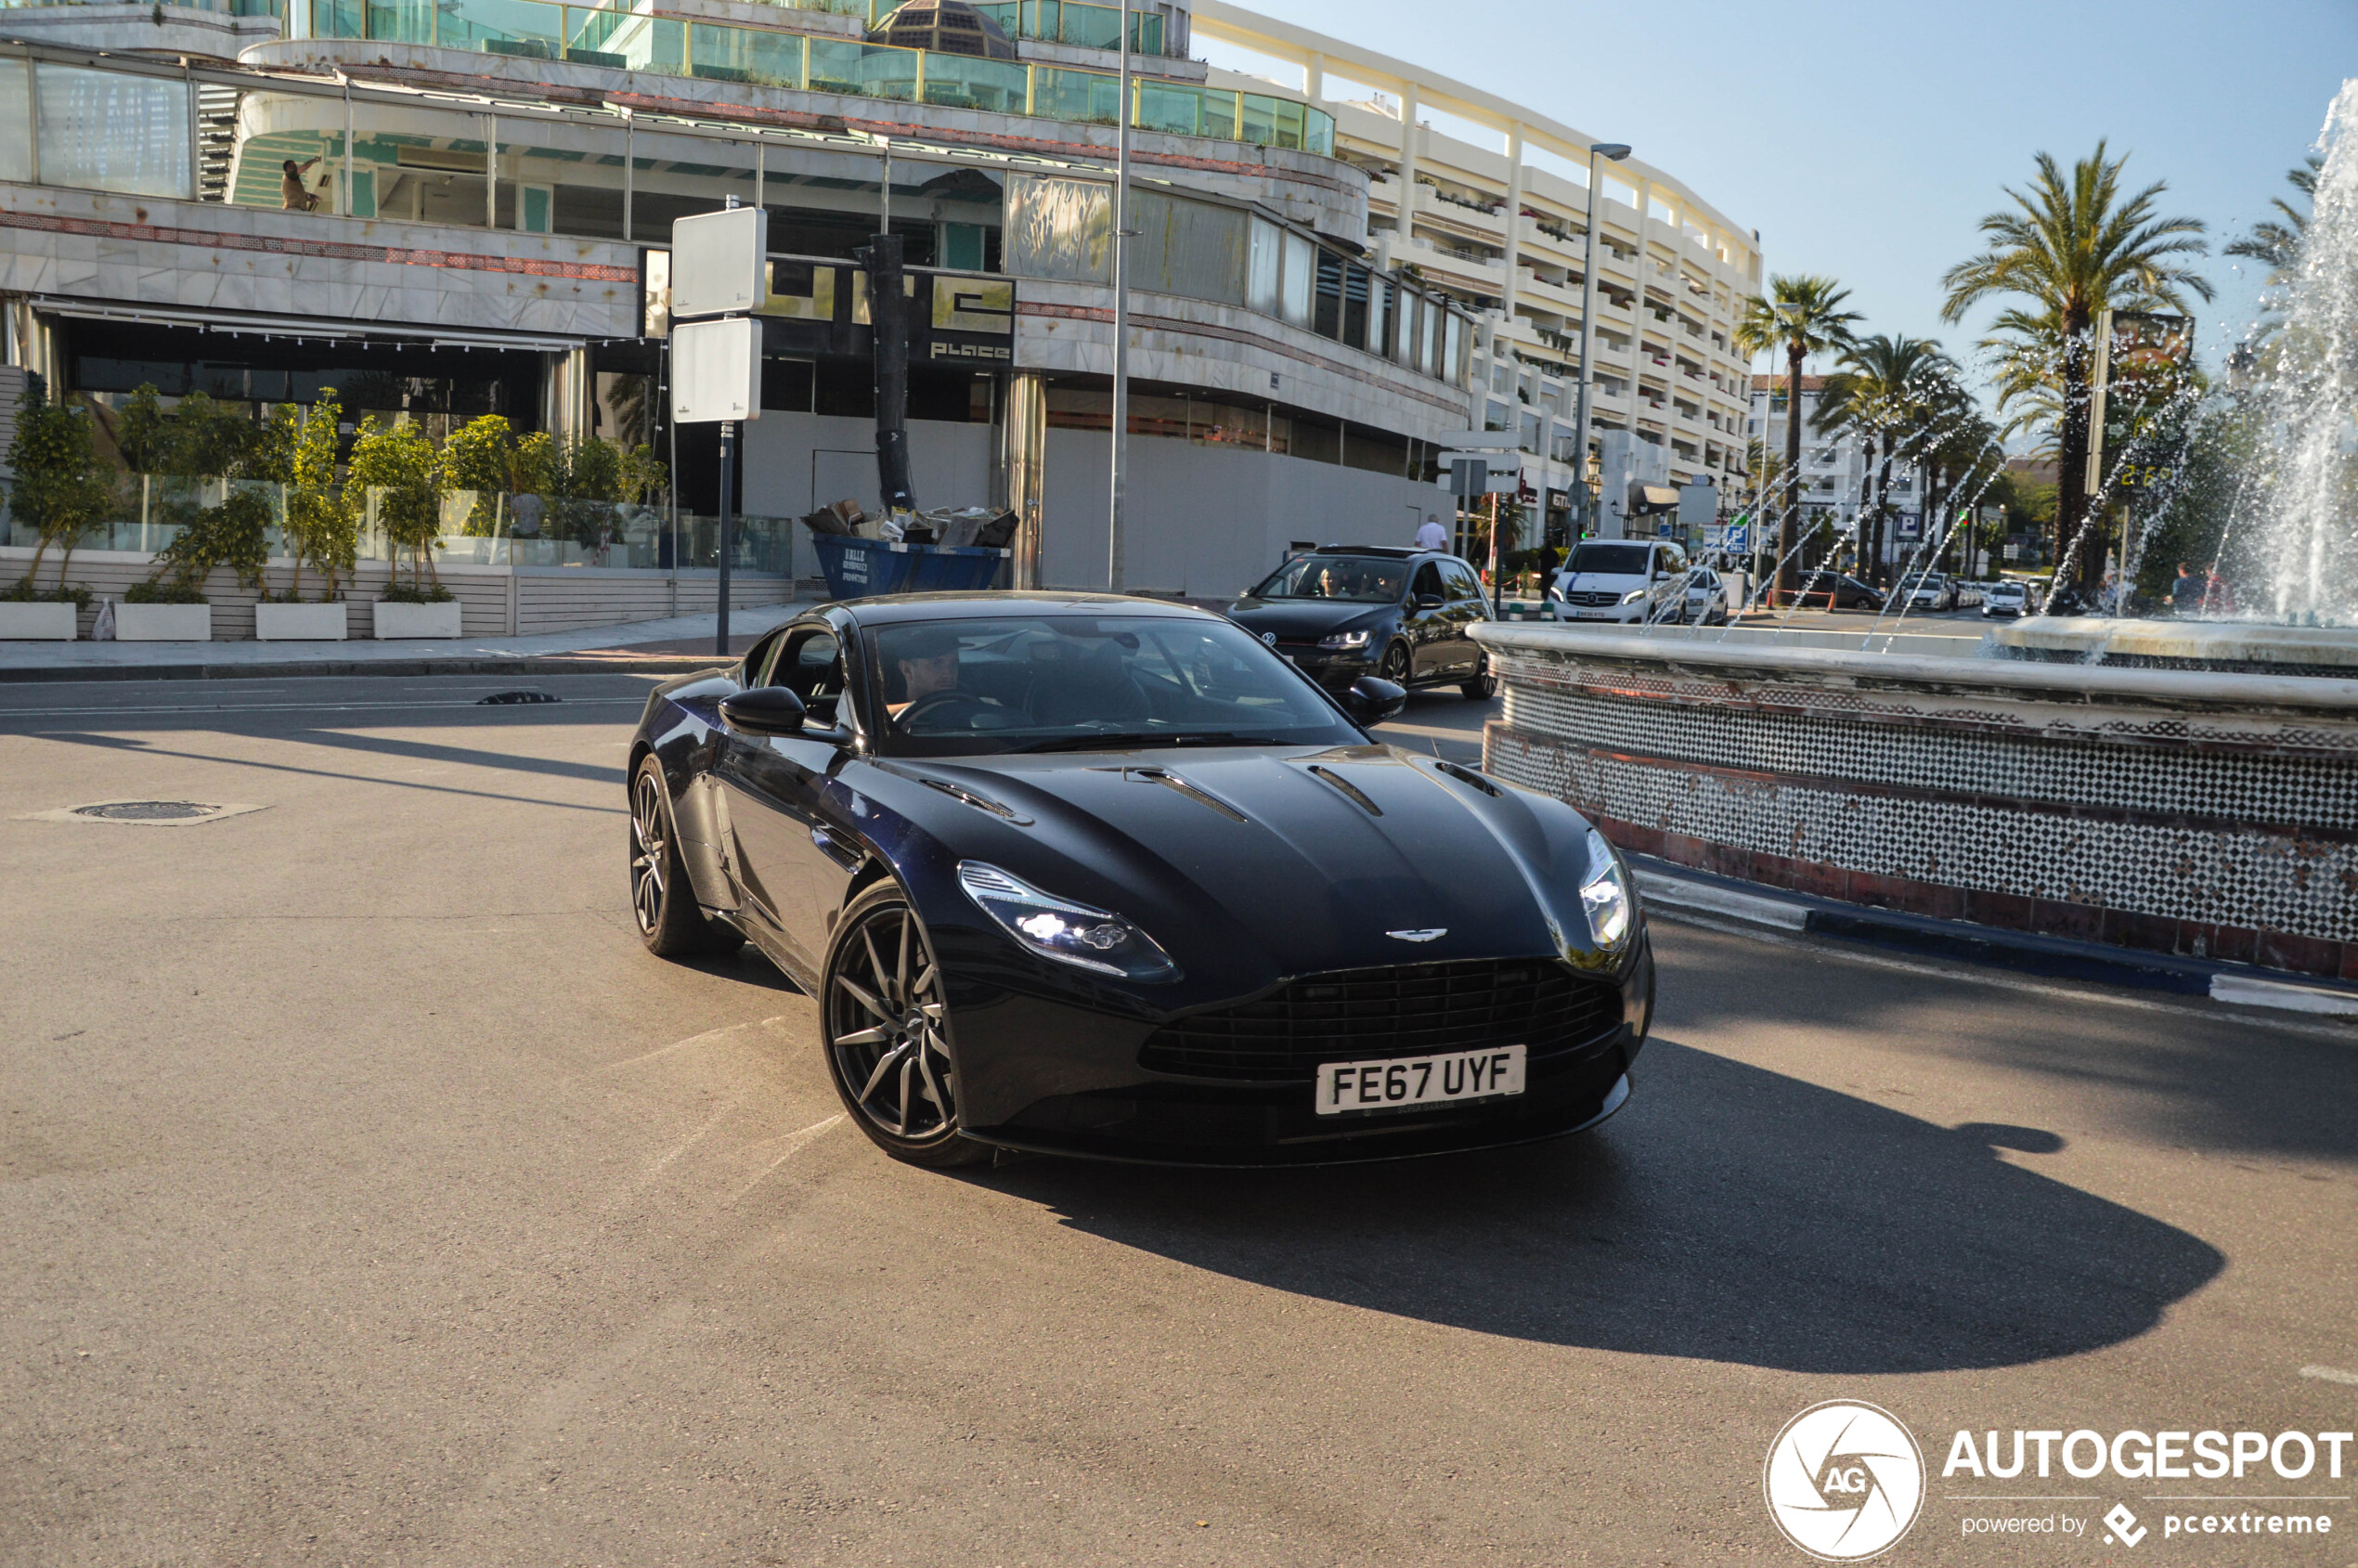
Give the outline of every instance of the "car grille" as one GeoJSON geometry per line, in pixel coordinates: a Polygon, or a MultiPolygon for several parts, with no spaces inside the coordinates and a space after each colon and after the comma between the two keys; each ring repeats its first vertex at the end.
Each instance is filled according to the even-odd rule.
{"type": "Polygon", "coordinates": [[[1546,959],[1467,961],[1338,972],[1301,978],[1259,1000],[1183,1017],[1153,1032],[1141,1051],[1140,1064],[1152,1070],[1192,1076],[1264,1082],[1311,1078],[1322,1061],[1384,1059],[1522,1043],[1533,1059],[1592,1043],[1615,1030],[1624,1018],[1619,989],[1546,959]]]}
{"type": "Polygon", "coordinates": [[[1622,594],[1618,592],[1581,590],[1562,594],[1562,601],[1568,604],[1580,607],[1609,607],[1621,603],[1622,594]]]}

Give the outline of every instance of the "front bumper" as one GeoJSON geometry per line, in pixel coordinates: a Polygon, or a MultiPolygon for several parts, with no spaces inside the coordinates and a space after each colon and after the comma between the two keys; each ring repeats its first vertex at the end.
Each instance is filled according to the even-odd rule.
{"type": "Polygon", "coordinates": [[[1322,687],[1339,691],[1348,689],[1356,680],[1378,672],[1383,645],[1371,643],[1368,647],[1357,650],[1327,650],[1310,646],[1280,644],[1276,650],[1322,687]]]}
{"type": "Polygon", "coordinates": [[[1342,1118],[1315,1113],[1312,1080],[1246,1082],[1183,1077],[1142,1068],[1138,1058],[1156,1023],[1004,992],[978,1008],[952,1007],[966,1134],[979,1141],[1009,1148],[1136,1162],[1231,1166],[1319,1164],[1415,1157],[1531,1142],[1577,1133],[1613,1114],[1629,1094],[1628,1075],[1650,1029],[1655,982],[1649,941],[1643,938],[1615,984],[1622,995],[1621,1023],[1600,1035],[1530,1059],[1522,1095],[1342,1118]]]}

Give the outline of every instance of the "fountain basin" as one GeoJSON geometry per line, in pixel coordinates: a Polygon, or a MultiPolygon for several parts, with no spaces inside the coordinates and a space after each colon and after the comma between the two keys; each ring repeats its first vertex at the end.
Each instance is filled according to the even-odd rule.
{"type": "Polygon", "coordinates": [[[1981,638],[1939,638],[1950,647],[1887,653],[1564,625],[1492,624],[1476,628],[1503,686],[1502,712],[1484,730],[1485,766],[1498,777],[1566,799],[1626,849],[1727,875],[1874,907],[2338,978],[2358,979],[2358,680],[1974,656],[1981,638]]]}
{"type": "Polygon", "coordinates": [[[2327,678],[2358,678],[2358,628],[2308,627],[2205,620],[2122,620],[2074,617],[2036,617],[2003,627],[1990,634],[1995,652],[2012,658],[2097,663],[2107,666],[2313,676],[2327,678]]]}

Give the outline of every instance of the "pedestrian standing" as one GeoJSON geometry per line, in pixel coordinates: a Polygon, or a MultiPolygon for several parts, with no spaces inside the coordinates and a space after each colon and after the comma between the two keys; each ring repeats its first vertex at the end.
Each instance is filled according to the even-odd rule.
{"type": "Polygon", "coordinates": [[[2170,598],[2173,613],[2183,617],[2197,615],[2201,609],[2205,588],[2204,580],[2194,576],[2189,563],[2183,561],[2177,564],[2176,575],[2170,589],[2170,598]]]}
{"type": "Polygon", "coordinates": [[[1448,533],[1435,514],[1428,514],[1415,535],[1415,546],[1420,550],[1440,550],[1445,548],[1448,540],[1448,533]]]}

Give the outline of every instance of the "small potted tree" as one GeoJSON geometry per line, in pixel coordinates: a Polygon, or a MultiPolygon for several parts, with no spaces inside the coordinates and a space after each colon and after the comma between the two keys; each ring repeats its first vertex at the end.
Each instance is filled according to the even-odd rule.
{"type": "Polygon", "coordinates": [[[65,578],[74,543],[106,518],[114,499],[111,476],[94,450],[88,421],[78,411],[49,404],[37,380],[18,399],[16,430],[7,459],[15,476],[9,495],[12,518],[34,530],[37,544],[24,577],[0,592],[0,640],[74,640],[77,611],[89,603],[88,590],[66,587],[65,578]],[[37,585],[43,556],[52,544],[62,545],[56,588],[45,590],[37,585]]]}
{"type": "Polygon", "coordinates": [[[198,510],[177,537],[156,555],[157,573],[129,590],[116,613],[116,635],[119,641],[210,641],[212,608],[203,592],[204,582],[215,566],[228,565],[241,584],[259,587],[264,579],[271,511],[266,495],[253,486],[232,485],[217,504],[198,510]]]}
{"type": "Polygon", "coordinates": [[[256,635],[259,640],[344,640],[348,635],[348,611],[339,596],[339,577],[356,568],[358,520],[345,491],[337,485],[337,436],[341,409],[333,388],[324,389],[310,409],[279,405],[267,428],[271,474],[282,486],[285,499],[282,536],[293,566],[292,581],[283,596],[266,595],[256,607],[256,635]],[[302,599],[304,569],[308,563],[324,575],[324,598],[310,603],[302,599]]]}
{"type": "Polygon", "coordinates": [[[393,550],[388,587],[371,607],[376,639],[455,638],[460,633],[460,606],[440,581],[432,559],[439,528],[443,473],[433,445],[414,424],[385,425],[373,416],[363,421],[348,468],[349,481],[370,493],[377,518],[393,550]],[[401,554],[406,551],[410,565],[408,583],[400,581],[401,554]]]}

